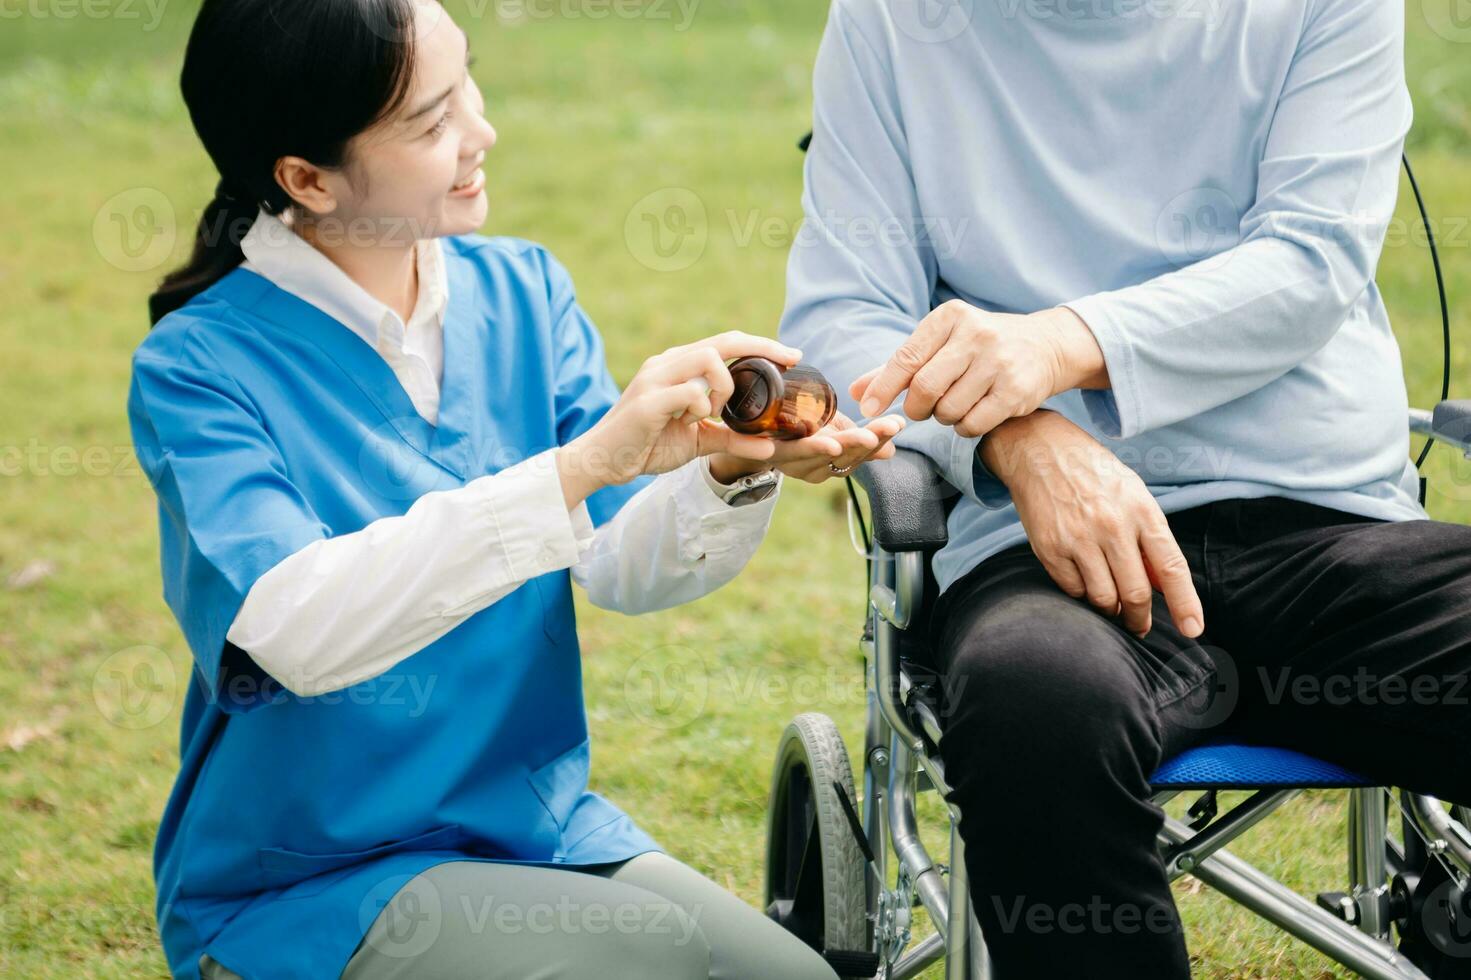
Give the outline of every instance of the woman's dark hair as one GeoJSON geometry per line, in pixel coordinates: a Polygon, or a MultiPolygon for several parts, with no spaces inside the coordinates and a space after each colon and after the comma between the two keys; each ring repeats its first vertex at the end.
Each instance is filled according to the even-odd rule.
{"type": "Polygon", "coordinates": [[[346,164],[348,141],[396,111],[408,93],[413,63],[414,0],[204,0],[188,41],[181,80],[182,94],[196,131],[221,177],[213,199],[204,209],[190,260],[166,276],[148,303],[153,325],[243,262],[240,242],[262,209],[273,215],[283,213],[292,201],[273,176],[277,160],[292,154],[329,169],[346,164]]]}

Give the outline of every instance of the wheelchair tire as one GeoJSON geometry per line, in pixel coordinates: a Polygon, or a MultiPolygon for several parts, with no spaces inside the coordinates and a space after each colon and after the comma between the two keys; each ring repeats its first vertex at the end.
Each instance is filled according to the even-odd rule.
{"type": "MultiPolygon", "coordinates": [[[[820,953],[857,953],[871,950],[870,924],[866,915],[866,860],[833,785],[837,783],[856,808],[857,800],[848,752],[834,722],[822,713],[803,713],[790,723],[779,742],[769,800],[765,904],[767,914],[820,953]]],[[[830,961],[840,962],[845,958],[834,956],[830,961]]]]}

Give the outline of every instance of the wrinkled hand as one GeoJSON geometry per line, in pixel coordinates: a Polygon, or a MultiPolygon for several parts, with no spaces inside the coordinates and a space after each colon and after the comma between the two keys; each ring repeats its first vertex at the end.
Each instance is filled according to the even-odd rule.
{"type": "Polygon", "coordinates": [[[1174,623],[1186,637],[1200,636],[1204,626],[1203,610],[1186,561],[1159,506],[1139,476],[1077,426],[1057,413],[1046,410],[1004,423],[981,442],[982,462],[1008,487],[1032,548],[1054,581],[1070,596],[1086,599],[1107,616],[1121,615],[1126,628],[1141,637],[1152,629],[1152,585],[1162,591],[1174,623]]]}
{"type": "Polygon", "coordinates": [[[1076,314],[1062,307],[1025,315],[986,312],[957,299],[933,309],[885,364],[858,378],[849,389],[866,417],[875,417],[907,390],[904,411],[913,420],[933,417],[967,437],[982,435],[1009,418],[1029,415],[1054,394],[1076,387],[1107,387],[1107,376],[1102,353],[1090,330],[1076,314]]]}

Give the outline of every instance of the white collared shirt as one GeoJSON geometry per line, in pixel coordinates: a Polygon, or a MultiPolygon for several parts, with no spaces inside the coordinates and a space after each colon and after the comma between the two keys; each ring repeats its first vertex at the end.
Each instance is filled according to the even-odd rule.
{"type": "Polygon", "coordinates": [[[437,239],[420,240],[415,246],[419,288],[416,304],[406,325],[397,312],[368,293],[321,252],[301,238],[284,220],[262,210],[240,244],[246,258],[243,267],[265,277],[277,286],[300,297],[349,328],[384,358],[409,396],[419,414],[434,426],[437,422],[443,367],[443,324],[448,292],[441,242],[437,239]]]}
{"type": "MultiPolygon", "coordinates": [[[[314,541],[268,570],[250,589],[226,636],[286,688],[303,697],[338,690],[379,675],[535,577],[566,568],[595,605],[631,614],[671,607],[703,596],[731,580],[754,554],[769,525],[780,489],[762,501],[735,508],[725,502],[704,457],[656,478],[626,502],[612,519],[595,529],[585,502],[567,511],[553,449],[455,489],[424,494],[402,515],[378,519],[361,530],[314,541]]],[[[437,239],[418,243],[420,295],[408,325],[278,219],[263,214],[242,242],[248,268],[343,323],[382,355],[427,421],[437,423],[444,315],[448,299],[442,251],[437,239]]]]}

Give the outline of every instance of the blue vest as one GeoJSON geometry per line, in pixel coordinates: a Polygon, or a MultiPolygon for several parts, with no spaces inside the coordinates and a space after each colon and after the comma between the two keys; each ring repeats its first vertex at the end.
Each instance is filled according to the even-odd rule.
{"type": "MultiPolygon", "coordinates": [[[[336,977],[385,903],[408,878],[441,862],[464,859],[574,866],[623,860],[659,846],[623,813],[587,788],[589,748],[569,573],[563,570],[529,581],[380,676],[317,698],[291,695],[224,637],[258,576],[309,543],[405,512],[422,493],[454,488],[570,440],[596,422],[618,397],[596,330],[577,306],[566,271],[538,245],[469,236],[443,240],[449,290],[439,424],[424,421],[384,360],[346,326],[250,271],[239,268],[158,324],[134,353],[129,412],[136,452],[158,495],[164,594],[197,664],[183,711],[180,773],[162,820],[155,853],[160,930],[172,974],[196,978],[202,952],[246,978],[336,977]]],[[[643,483],[638,481],[590,497],[592,520],[604,524],[643,483]]]]}

